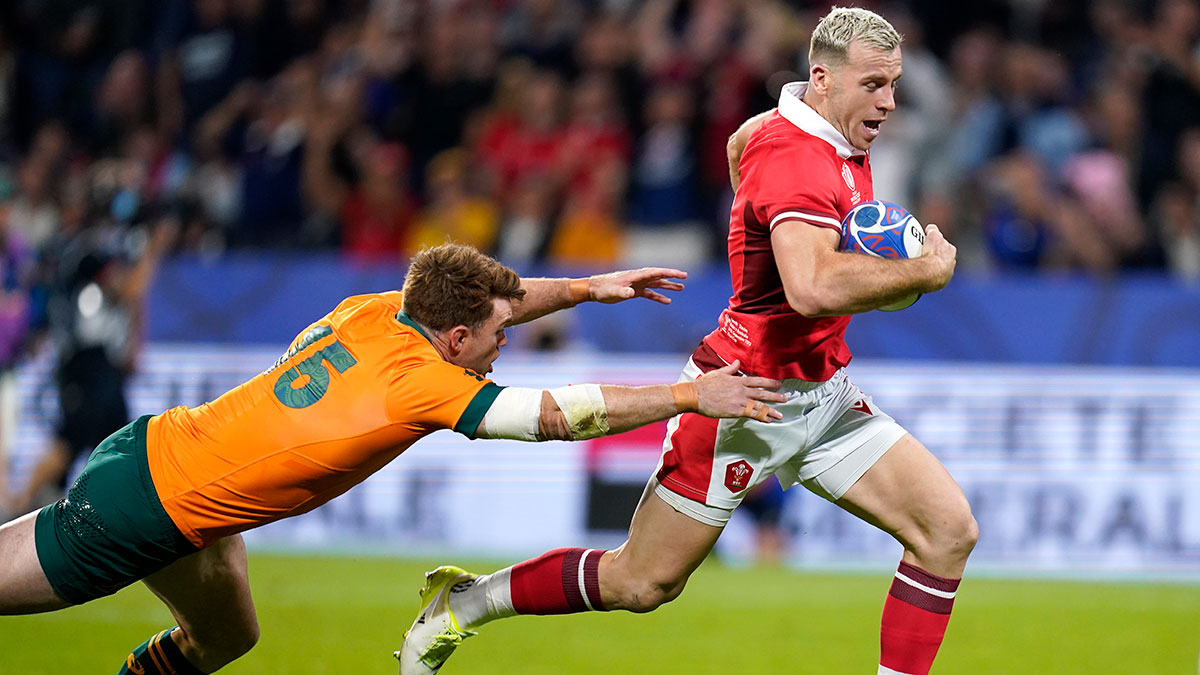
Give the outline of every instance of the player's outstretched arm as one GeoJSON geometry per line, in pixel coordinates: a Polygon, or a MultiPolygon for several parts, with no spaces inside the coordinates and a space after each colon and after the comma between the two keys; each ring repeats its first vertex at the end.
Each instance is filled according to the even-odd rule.
{"type": "Polygon", "coordinates": [[[870,311],[897,301],[914,293],[931,293],[944,287],[953,275],[956,263],[956,248],[945,239],[935,225],[927,225],[925,243],[921,257],[910,259],[886,259],[838,250],[839,234],[833,229],[818,227],[799,220],[782,222],[771,231],[772,247],[789,304],[795,311],[806,316],[840,316],[870,311]]]}
{"type": "Polygon", "coordinates": [[[677,291],[683,289],[683,284],[672,280],[687,278],[687,273],[680,270],[668,268],[642,268],[635,270],[618,271],[579,279],[522,278],[522,287],[526,292],[524,299],[513,304],[513,325],[526,322],[556,311],[574,306],[584,301],[594,301],[609,304],[640,297],[664,304],[670,304],[671,299],[658,291],[663,290],[677,291]]]}
{"type": "Polygon", "coordinates": [[[708,373],[694,381],[671,385],[629,386],[585,384],[550,390],[506,388],[497,397],[476,431],[476,438],[502,438],[531,441],[556,440],[578,440],[619,433],[669,418],[679,413],[692,412],[715,418],[749,417],[765,423],[780,419],[783,415],[766,404],[783,402],[786,397],[774,391],[782,385],[778,380],[736,375],[741,364],[736,361],[730,365],[708,373]]]}

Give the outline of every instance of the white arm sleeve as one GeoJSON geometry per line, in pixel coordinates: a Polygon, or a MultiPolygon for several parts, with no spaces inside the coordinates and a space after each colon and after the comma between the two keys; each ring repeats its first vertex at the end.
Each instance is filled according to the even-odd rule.
{"type": "Polygon", "coordinates": [[[485,414],[483,420],[483,433],[477,437],[482,438],[533,441],[537,440],[542,390],[516,387],[504,387],[497,396],[485,414]]]}

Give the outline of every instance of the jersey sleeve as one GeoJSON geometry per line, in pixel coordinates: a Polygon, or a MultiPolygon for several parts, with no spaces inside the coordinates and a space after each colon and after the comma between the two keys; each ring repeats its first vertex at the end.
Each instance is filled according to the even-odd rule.
{"type": "Polygon", "coordinates": [[[781,222],[791,219],[797,219],[816,226],[840,230],[841,226],[837,203],[838,187],[842,179],[827,158],[802,147],[760,147],[753,158],[753,179],[748,197],[753,205],[756,219],[772,230],[781,222]]]}
{"type": "Polygon", "coordinates": [[[471,438],[502,387],[471,371],[444,361],[431,361],[399,371],[393,379],[389,400],[389,415],[394,422],[424,427],[430,430],[450,429],[471,438]]]}

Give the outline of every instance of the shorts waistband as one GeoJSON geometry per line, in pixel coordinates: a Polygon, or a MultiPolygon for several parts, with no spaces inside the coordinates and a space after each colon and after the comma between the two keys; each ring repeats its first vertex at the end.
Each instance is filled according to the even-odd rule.
{"type": "Polygon", "coordinates": [[[795,393],[808,392],[820,393],[826,390],[837,386],[847,378],[844,368],[841,368],[832,376],[827,380],[818,382],[814,382],[795,378],[791,378],[782,380],[783,384],[780,391],[784,393],[791,392],[795,393]]]}

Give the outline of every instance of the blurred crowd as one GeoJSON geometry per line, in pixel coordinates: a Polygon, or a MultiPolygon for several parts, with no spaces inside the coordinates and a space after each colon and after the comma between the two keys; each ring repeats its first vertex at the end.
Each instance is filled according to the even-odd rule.
{"type": "MultiPolygon", "coordinates": [[[[473,245],[522,270],[549,266],[597,269],[647,264],[722,267],[731,194],[725,157],[726,139],[747,117],[774,106],[782,84],[806,77],[809,33],[831,3],[800,0],[14,0],[0,4],[0,511],[17,512],[58,485],[71,461],[128,418],[122,383],[136,367],[145,295],[157,263],[166,255],[224,256],[247,250],[340,251],[351,260],[401,262],[421,246],[452,240],[473,245]],[[62,420],[23,494],[7,491],[2,447],[14,401],[11,367],[41,336],[53,339],[62,420]]],[[[938,223],[959,248],[961,269],[977,272],[1063,272],[1103,277],[1143,270],[1200,282],[1200,0],[919,0],[862,2],[891,20],[906,38],[898,107],[872,150],[876,196],[908,207],[921,221],[938,223]]]]}
{"type": "MultiPolygon", "coordinates": [[[[594,267],[648,263],[692,265],[721,260],[730,197],[724,151],[726,138],[748,116],[772,107],[781,85],[805,74],[809,31],[830,3],[772,0],[13,0],[0,8],[0,208],[6,289],[18,284],[20,256],[52,253],[83,231],[173,229],[170,249],[213,256],[239,249],[337,249],[356,259],[396,261],[425,244],[452,240],[475,245],[520,268],[542,263],[594,267]]],[[[877,196],[906,205],[924,222],[937,222],[959,246],[962,267],[980,270],[1079,270],[1102,276],[1139,268],[1200,278],[1200,0],[976,0],[912,0],[893,3],[861,2],[889,18],[905,36],[900,105],[873,151],[877,196]]]]}

